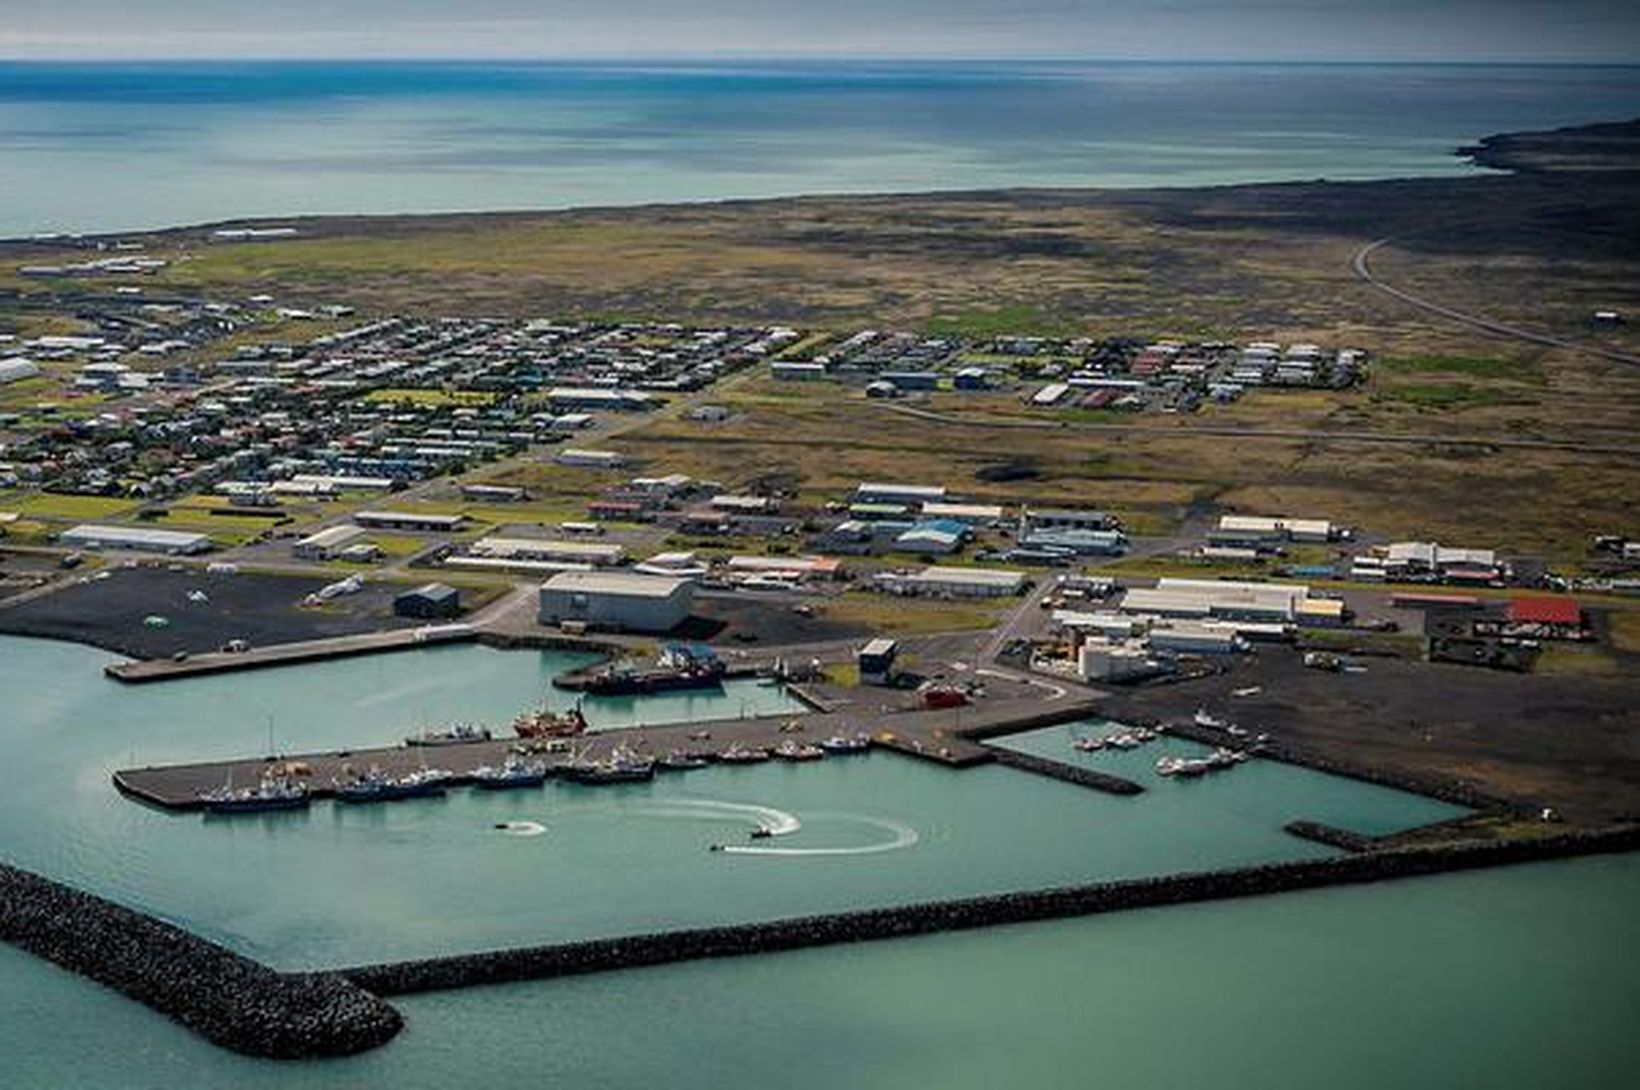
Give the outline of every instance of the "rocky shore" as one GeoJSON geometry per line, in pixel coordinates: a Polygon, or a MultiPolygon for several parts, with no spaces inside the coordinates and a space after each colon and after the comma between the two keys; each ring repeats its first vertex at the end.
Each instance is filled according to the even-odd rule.
{"type": "Polygon", "coordinates": [[[347,1055],[378,1047],[393,1038],[403,1026],[398,1011],[336,974],[283,974],[156,919],[30,873],[0,864],[0,939],[104,985],[169,1016],[223,1048],[258,1057],[292,1059],[347,1055]]]}
{"type": "Polygon", "coordinates": [[[944,901],[760,923],[632,936],[358,968],[344,973],[354,983],[377,995],[393,995],[623,969],[686,960],[747,955],[848,942],[858,942],[1160,906],[1353,884],[1589,854],[1640,849],[1640,827],[1630,825],[1523,840],[1461,843],[1438,847],[1369,852],[1325,859],[944,901]]]}

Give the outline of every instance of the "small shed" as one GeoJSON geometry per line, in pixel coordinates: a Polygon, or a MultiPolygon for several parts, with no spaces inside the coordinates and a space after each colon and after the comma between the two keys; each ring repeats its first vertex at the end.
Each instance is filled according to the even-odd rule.
{"type": "Polygon", "coordinates": [[[399,616],[426,619],[446,619],[458,616],[461,609],[459,589],[443,583],[429,583],[397,595],[394,600],[394,613],[399,616]]]}

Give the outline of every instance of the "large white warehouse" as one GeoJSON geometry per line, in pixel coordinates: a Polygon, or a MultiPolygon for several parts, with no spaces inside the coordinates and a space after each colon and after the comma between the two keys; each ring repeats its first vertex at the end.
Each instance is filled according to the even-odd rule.
{"type": "Polygon", "coordinates": [[[566,621],[579,622],[595,628],[655,633],[673,630],[688,617],[693,600],[694,582],[689,579],[610,572],[572,571],[555,575],[541,586],[539,616],[542,625],[558,625],[566,621]]]}

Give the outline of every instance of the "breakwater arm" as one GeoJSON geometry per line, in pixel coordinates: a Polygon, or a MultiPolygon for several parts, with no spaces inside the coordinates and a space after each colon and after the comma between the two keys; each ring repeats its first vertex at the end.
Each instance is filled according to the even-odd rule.
{"type": "Polygon", "coordinates": [[[1376,852],[1289,863],[970,898],[750,924],[659,933],[365,967],[344,971],[349,980],[377,995],[393,995],[582,974],[698,959],[749,955],[841,943],[867,941],[1144,908],[1386,880],[1595,853],[1640,849],[1640,826],[1623,826],[1533,839],[1460,843],[1437,847],[1376,852]]]}
{"type": "Polygon", "coordinates": [[[991,746],[995,761],[1003,765],[1116,795],[1137,795],[1145,789],[1138,783],[1100,771],[996,746],[991,746]]]}
{"type": "Polygon", "coordinates": [[[336,974],[282,974],[159,920],[34,874],[0,864],[0,939],[111,988],[170,1017],[222,1047],[253,1056],[288,1059],[354,1054],[384,1044],[403,1027],[398,1011],[336,974]]]}

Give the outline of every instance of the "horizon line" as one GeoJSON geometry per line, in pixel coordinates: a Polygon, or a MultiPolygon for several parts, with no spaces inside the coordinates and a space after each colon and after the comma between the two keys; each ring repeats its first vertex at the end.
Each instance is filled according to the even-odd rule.
{"type": "Polygon", "coordinates": [[[475,65],[498,64],[551,65],[564,64],[643,65],[660,63],[738,65],[808,63],[841,64],[1166,64],[1297,66],[1388,66],[1640,68],[1640,58],[1626,59],[1515,57],[1453,59],[1392,57],[1376,58],[1274,57],[1114,56],[1031,54],[881,54],[805,53],[759,54],[750,51],[719,54],[623,54],[452,55],[409,53],[389,56],[268,54],[126,55],[0,55],[0,64],[74,64],[97,65],[138,64],[424,64],[475,65]]]}

